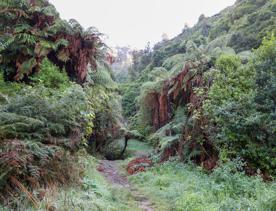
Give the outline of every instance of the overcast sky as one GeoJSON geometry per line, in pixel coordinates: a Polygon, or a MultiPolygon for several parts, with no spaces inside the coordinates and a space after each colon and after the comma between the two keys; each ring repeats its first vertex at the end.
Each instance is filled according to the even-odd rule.
{"type": "Polygon", "coordinates": [[[172,38],[181,32],[186,22],[190,26],[194,25],[202,13],[208,16],[214,15],[226,7],[234,4],[235,0],[50,0],[56,7],[63,19],[68,19],[73,18],[77,20],[86,28],[92,26],[98,27],[99,31],[105,34],[109,37],[106,42],[111,46],[125,46],[129,45],[138,48],[144,48],[147,42],[149,41],[153,44],[161,40],[161,34],[166,33],[172,38]]]}

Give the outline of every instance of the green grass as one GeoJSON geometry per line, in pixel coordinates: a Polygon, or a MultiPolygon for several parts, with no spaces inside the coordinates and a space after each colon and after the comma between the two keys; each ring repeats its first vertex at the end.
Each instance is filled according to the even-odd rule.
{"type": "Polygon", "coordinates": [[[184,165],[177,162],[169,162],[154,167],[146,172],[131,176],[129,180],[142,190],[141,191],[146,192],[160,208],[157,210],[182,210],[193,211],[232,210],[269,210],[273,211],[276,210],[276,183],[265,183],[258,177],[248,177],[242,173],[238,172],[231,174],[231,166],[227,164],[217,169],[208,176],[200,167],[196,167],[192,165],[184,165]]]}
{"type": "Polygon", "coordinates": [[[130,141],[129,139],[127,150],[129,152],[141,152],[150,153],[152,151],[153,147],[147,143],[145,142],[138,141],[133,139],[131,139],[130,141]]]}
{"type": "Polygon", "coordinates": [[[149,144],[147,142],[143,142],[133,139],[132,139],[128,141],[128,145],[125,154],[124,153],[125,163],[126,163],[132,159],[138,157],[149,155],[153,150],[153,147],[149,144]]]}
{"type": "Polygon", "coordinates": [[[80,184],[71,187],[63,188],[54,187],[47,189],[46,197],[41,201],[39,209],[30,208],[30,203],[23,196],[20,200],[18,198],[19,210],[29,210],[31,211],[36,210],[43,211],[52,206],[58,210],[65,211],[69,210],[78,211],[88,210],[111,211],[121,211],[134,210],[132,211],[140,210],[137,204],[132,197],[127,189],[121,188],[117,186],[113,186],[107,182],[105,178],[96,170],[98,164],[96,159],[91,156],[82,156],[79,164],[84,166],[83,178],[81,179],[80,184]]]}
{"type": "Polygon", "coordinates": [[[60,195],[59,200],[55,202],[58,211],[61,209],[70,210],[115,210],[113,211],[122,210],[135,210],[136,205],[128,191],[118,187],[114,187],[110,185],[96,169],[97,164],[96,160],[92,157],[83,158],[82,162],[85,166],[85,172],[83,180],[82,178],[82,183],[80,187],[73,187],[62,191],[60,195]]]}

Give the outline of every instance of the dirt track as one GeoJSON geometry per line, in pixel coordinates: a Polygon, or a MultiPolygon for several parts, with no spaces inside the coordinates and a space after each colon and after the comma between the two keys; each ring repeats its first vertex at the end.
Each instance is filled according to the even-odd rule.
{"type": "Polygon", "coordinates": [[[108,181],[109,182],[114,185],[120,186],[128,189],[135,200],[138,204],[142,211],[154,211],[154,204],[145,196],[137,189],[130,184],[127,177],[123,171],[120,167],[120,165],[121,161],[114,161],[102,160],[99,165],[98,167],[98,171],[100,171],[108,181]]]}

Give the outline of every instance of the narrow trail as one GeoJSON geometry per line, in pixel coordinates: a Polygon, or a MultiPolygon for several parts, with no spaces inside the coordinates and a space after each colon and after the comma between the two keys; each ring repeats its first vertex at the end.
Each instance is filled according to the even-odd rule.
{"type": "Polygon", "coordinates": [[[98,171],[100,171],[103,175],[111,184],[120,186],[129,190],[132,196],[138,204],[140,209],[144,211],[154,211],[154,207],[153,209],[154,204],[136,188],[130,184],[126,175],[120,167],[120,162],[122,161],[114,161],[102,160],[99,165],[98,167],[98,171]]]}

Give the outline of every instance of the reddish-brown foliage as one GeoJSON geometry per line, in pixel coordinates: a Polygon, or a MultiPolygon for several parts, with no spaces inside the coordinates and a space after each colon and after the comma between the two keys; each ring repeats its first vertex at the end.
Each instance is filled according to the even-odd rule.
{"type": "MultiPolygon", "coordinates": [[[[101,34],[92,28],[85,30],[74,20],[67,21],[62,21],[52,5],[47,1],[30,0],[24,7],[20,4],[5,8],[0,8],[0,20],[5,27],[1,30],[1,34],[5,35],[7,39],[14,38],[12,42],[9,42],[9,46],[5,50],[1,51],[3,58],[1,62],[9,69],[5,76],[5,80],[16,81],[22,81],[29,82],[32,75],[40,70],[40,65],[44,58],[48,57],[52,62],[62,68],[64,67],[69,75],[79,83],[83,83],[88,73],[89,67],[96,69],[97,65],[96,61],[103,50],[105,46],[100,39],[101,34]],[[21,25],[28,26],[24,29],[20,28],[21,25]],[[13,15],[3,15],[5,12],[13,15]],[[48,12],[42,9],[47,7],[48,12]],[[64,43],[67,41],[68,45],[64,43]]],[[[104,55],[100,56],[104,59],[104,55]]]]}
{"type": "Polygon", "coordinates": [[[146,171],[146,168],[152,166],[152,164],[153,164],[151,160],[147,158],[137,158],[135,159],[130,162],[129,163],[127,167],[127,170],[130,175],[131,175],[135,174],[139,172],[143,172],[146,171]]]}
{"type": "Polygon", "coordinates": [[[97,69],[96,57],[98,49],[96,47],[97,44],[102,42],[96,34],[92,34],[84,36],[79,35],[59,34],[55,39],[57,40],[64,39],[69,42],[68,46],[64,47],[58,53],[53,51],[47,56],[50,60],[61,68],[65,67],[66,70],[69,76],[76,78],[79,83],[82,83],[86,78],[90,64],[93,69],[97,69]]]}
{"type": "MultiPolygon", "coordinates": [[[[172,113],[172,104],[174,107],[183,106],[188,106],[188,119],[192,116],[195,111],[201,113],[203,103],[207,95],[198,96],[195,92],[195,88],[203,88],[207,94],[209,85],[203,79],[204,68],[208,67],[208,61],[201,61],[197,63],[187,63],[179,74],[172,78],[165,81],[160,92],[152,92],[147,95],[145,99],[152,112],[152,125],[155,131],[159,129],[166,124],[171,121],[172,113]]],[[[167,161],[172,156],[179,155],[180,159],[184,160],[183,150],[184,146],[188,147],[191,152],[194,149],[199,149],[201,153],[193,158],[195,162],[202,165],[207,169],[211,169],[215,167],[218,159],[217,153],[213,146],[205,129],[208,124],[208,119],[202,115],[199,119],[195,119],[192,126],[186,125],[183,129],[183,133],[178,143],[173,144],[161,152],[161,162],[167,161]],[[199,139],[203,140],[203,144],[200,144],[196,141],[199,139]]]]}
{"type": "Polygon", "coordinates": [[[161,153],[160,158],[160,162],[164,162],[168,161],[170,157],[177,155],[178,151],[179,142],[178,144],[177,142],[164,149],[161,153]]]}
{"type": "Polygon", "coordinates": [[[190,63],[186,64],[182,71],[176,76],[164,82],[162,89],[160,93],[156,92],[152,92],[146,96],[145,100],[150,107],[152,112],[152,123],[155,130],[159,129],[170,121],[172,116],[171,112],[172,110],[170,105],[174,104],[175,105],[186,104],[191,103],[195,105],[199,106],[199,100],[195,94],[192,88],[203,86],[202,74],[195,74],[190,70],[197,68],[201,65],[205,65],[205,63],[203,62],[199,64],[194,64],[190,63]]]}
{"type": "Polygon", "coordinates": [[[107,61],[109,65],[111,65],[115,62],[115,58],[111,53],[107,53],[106,57],[106,61],[107,61]]]}
{"type": "MultiPolygon", "coordinates": [[[[74,156],[70,155],[60,148],[59,149],[53,145],[46,145],[38,151],[37,149],[32,149],[32,147],[27,145],[21,140],[13,139],[15,140],[0,140],[1,146],[5,146],[0,149],[0,170],[2,175],[0,187],[0,202],[5,202],[18,193],[18,191],[28,194],[30,190],[48,186],[52,184],[63,184],[74,183],[78,181],[80,167],[74,166],[78,159],[74,156]],[[24,188],[28,186],[28,189],[24,188]]],[[[72,134],[73,139],[76,134],[72,134]]],[[[30,194],[28,197],[32,197],[30,194]]]]}

